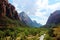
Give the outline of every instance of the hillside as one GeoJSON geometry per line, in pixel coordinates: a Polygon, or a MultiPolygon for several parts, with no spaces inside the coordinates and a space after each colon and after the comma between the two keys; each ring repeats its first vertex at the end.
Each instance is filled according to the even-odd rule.
{"type": "Polygon", "coordinates": [[[60,22],[60,10],[56,10],[56,11],[52,13],[49,17],[47,22],[46,25],[55,24],[59,24],[60,22]]]}
{"type": "Polygon", "coordinates": [[[49,34],[53,39],[54,40],[60,40],[60,10],[56,10],[56,11],[52,13],[49,17],[45,27],[48,28],[52,29],[51,30],[50,29],[49,34]]]}
{"type": "Polygon", "coordinates": [[[14,6],[7,1],[9,0],[0,0],[0,28],[4,28],[9,27],[9,28],[12,27],[20,26],[21,24],[18,16],[18,12],[16,11],[14,6]]]}
{"type": "Polygon", "coordinates": [[[28,15],[24,12],[21,12],[19,15],[20,21],[24,23],[24,24],[29,26],[32,27],[40,27],[42,25],[36,22],[37,21],[32,21],[28,15]]]}

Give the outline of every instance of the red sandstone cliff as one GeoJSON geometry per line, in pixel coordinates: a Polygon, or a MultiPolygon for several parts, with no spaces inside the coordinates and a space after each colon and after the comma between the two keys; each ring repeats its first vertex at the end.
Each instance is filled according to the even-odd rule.
{"type": "Polygon", "coordinates": [[[19,19],[17,11],[16,11],[14,6],[7,1],[9,0],[0,0],[0,17],[2,17],[6,16],[12,19],[17,19],[18,20],[19,19]]]}

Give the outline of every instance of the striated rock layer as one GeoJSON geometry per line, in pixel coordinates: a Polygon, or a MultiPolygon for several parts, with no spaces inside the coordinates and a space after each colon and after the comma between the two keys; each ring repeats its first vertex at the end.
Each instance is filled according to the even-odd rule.
{"type": "Polygon", "coordinates": [[[7,1],[9,0],[0,0],[0,17],[2,17],[6,16],[12,19],[17,19],[18,20],[19,19],[17,11],[16,11],[14,6],[7,1]]]}

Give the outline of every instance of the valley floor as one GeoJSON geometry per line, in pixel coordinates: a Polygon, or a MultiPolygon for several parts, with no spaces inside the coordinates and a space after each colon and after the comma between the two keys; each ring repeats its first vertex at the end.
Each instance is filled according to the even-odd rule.
{"type": "MultiPolygon", "coordinates": [[[[50,32],[52,34],[51,30],[48,28],[33,28],[23,27],[25,28],[21,27],[17,27],[15,28],[11,28],[13,29],[9,28],[8,28],[4,30],[1,30],[0,28],[0,40],[53,40],[53,37],[50,36],[50,32]]],[[[54,40],[55,40],[55,39],[54,38],[54,40]]]]}

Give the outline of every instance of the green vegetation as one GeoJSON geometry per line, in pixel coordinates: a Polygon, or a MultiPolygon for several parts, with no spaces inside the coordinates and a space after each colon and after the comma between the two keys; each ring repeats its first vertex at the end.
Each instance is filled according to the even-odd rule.
{"type": "Polygon", "coordinates": [[[23,40],[39,40],[39,37],[45,33],[49,31],[48,30],[47,28],[35,28],[23,27],[25,28],[21,27],[15,27],[13,28],[9,28],[3,29],[5,30],[0,29],[0,36],[1,40],[7,39],[8,40],[8,39],[12,40],[14,39],[15,40],[17,39],[18,40],[18,39],[23,40]],[[9,37],[10,38],[8,38],[8,37],[9,37]]]}
{"type": "Polygon", "coordinates": [[[49,26],[47,27],[49,28],[43,28],[47,26],[44,26],[40,28],[38,28],[30,27],[26,25],[22,22],[18,20],[9,19],[8,17],[2,17],[4,18],[0,18],[0,40],[39,40],[39,37],[44,34],[46,34],[44,38],[44,40],[60,40],[60,25],[59,24],[57,25],[53,25],[53,24],[49,26]],[[51,28],[50,29],[50,27],[51,27],[51,28]]]}

